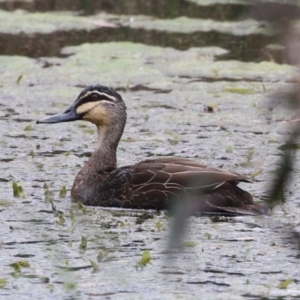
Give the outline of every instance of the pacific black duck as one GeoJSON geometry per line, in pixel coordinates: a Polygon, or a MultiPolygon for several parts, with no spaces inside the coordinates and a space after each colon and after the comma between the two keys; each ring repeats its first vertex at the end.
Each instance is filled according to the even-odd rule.
{"type": "Polygon", "coordinates": [[[41,119],[36,123],[56,123],[80,120],[89,121],[96,125],[98,132],[98,147],[76,176],[71,192],[72,201],[79,201],[88,206],[120,207],[125,208],[155,209],[159,210],[168,208],[175,200],[192,202],[196,211],[205,214],[238,215],[256,215],[269,214],[270,210],[267,206],[254,203],[251,195],[237,186],[239,182],[250,182],[245,176],[217,168],[209,167],[191,159],[177,157],[145,160],[136,164],[117,168],[116,150],[124,129],[126,121],[126,106],[121,96],[113,90],[101,85],[94,85],[83,90],[73,104],[64,112],[41,119]]]}

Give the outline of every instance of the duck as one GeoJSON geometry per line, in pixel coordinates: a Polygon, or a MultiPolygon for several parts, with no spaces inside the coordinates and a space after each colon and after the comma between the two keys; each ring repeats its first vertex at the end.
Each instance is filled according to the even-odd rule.
{"type": "Polygon", "coordinates": [[[175,203],[185,201],[190,204],[192,203],[193,211],[205,215],[222,215],[226,216],[249,215],[270,215],[270,209],[267,205],[254,202],[250,193],[237,186],[241,182],[251,182],[246,176],[219,168],[207,166],[195,160],[181,157],[172,157],[149,159],[130,165],[117,167],[117,148],[125,127],[127,118],[126,106],[120,94],[110,88],[100,85],[93,85],[85,88],[71,105],[64,112],[42,118],[36,122],[40,124],[50,124],[82,120],[91,122],[96,126],[98,135],[98,143],[96,149],[81,169],[75,178],[71,191],[71,198],[73,202],[80,202],[86,206],[114,207],[128,209],[139,209],[168,210],[175,203]]]}

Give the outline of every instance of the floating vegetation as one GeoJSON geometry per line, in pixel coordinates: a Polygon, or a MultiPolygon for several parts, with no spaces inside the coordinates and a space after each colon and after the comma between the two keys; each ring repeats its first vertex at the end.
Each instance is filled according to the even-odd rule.
{"type": "Polygon", "coordinates": [[[100,250],[97,256],[97,261],[100,262],[104,260],[107,256],[109,252],[106,250],[100,250]]]}
{"type": "Polygon", "coordinates": [[[76,288],[76,284],[73,282],[66,282],[65,284],[64,282],[64,287],[68,290],[74,290],[76,288]]]}
{"type": "Polygon", "coordinates": [[[124,139],[121,139],[122,142],[130,142],[128,143],[132,142],[133,142],[133,143],[138,141],[138,140],[131,137],[128,137],[124,139]]]}
{"type": "Polygon", "coordinates": [[[30,124],[28,125],[26,125],[24,129],[24,131],[32,131],[33,129],[32,125],[30,124]]]}
{"type": "Polygon", "coordinates": [[[300,148],[300,144],[296,143],[286,143],[278,147],[279,150],[299,150],[300,148]]]}
{"type": "Polygon", "coordinates": [[[91,135],[95,133],[96,132],[92,129],[84,129],[84,133],[88,134],[92,134],[91,135]]]}
{"type": "Polygon", "coordinates": [[[251,176],[250,176],[252,180],[255,180],[255,178],[263,173],[263,169],[261,169],[251,174],[251,176]]]}
{"type": "Polygon", "coordinates": [[[292,279],[289,279],[285,280],[278,285],[278,287],[282,289],[286,289],[290,284],[294,282],[294,280],[292,279]]]}
{"type": "Polygon", "coordinates": [[[87,210],[82,203],[82,201],[81,203],[80,201],[76,203],[77,205],[78,210],[80,210],[84,213],[88,212],[87,211],[87,210]]]}
{"type": "Polygon", "coordinates": [[[11,206],[11,203],[9,201],[5,200],[0,200],[0,207],[7,207],[11,206]]]}
{"type": "Polygon", "coordinates": [[[250,94],[254,94],[256,92],[252,89],[244,88],[240,88],[235,87],[231,88],[228,88],[224,89],[224,92],[233,93],[244,95],[250,94]]]}
{"type": "Polygon", "coordinates": [[[250,148],[247,155],[247,161],[249,162],[253,159],[254,153],[254,149],[252,148],[250,148]]]}
{"type": "Polygon", "coordinates": [[[65,198],[67,193],[67,189],[65,185],[64,184],[61,188],[60,192],[60,196],[61,198],[65,198]]]}
{"type": "Polygon", "coordinates": [[[79,246],[79,249],[85,251],[87,247],[87,238],[83,236],[82,237],[81,242],[79,246]]]}
{"type": "Polygon", "coordinates": [[[210,219],[211,221],[216,223],[219,222],[230,222],[231,220],[231,218],[227,216],[223,216],[219,215],[221,216],[215,215],[217,216],[211,216],[210,219]]]}
{"type": "Polygon", "coordinates": [[[211,239],[211,234],[207,232],[203,235],[209,239],[211,239]]]}
{"type": "Polygon", "coordinates": [[[36,157],[35,156],[35,154],[34,150],[31,150],[30,153],[29,153],[32,158],[36,157]]]}
{"type": "Polygon", "coordinates": [[[83,122],[79,123],[75,125],[80,128],[85,128],[89,126],[83,122]]]}
{"type": "Polygon", "coordinates": [[[118,223],[121,228],[125,227],[126,225],[126,223],[122,221],[119,221],[118,223]]]}
{"type": "Polygon", "coordinates": [[[29,262],[25,260],[20,260],[16,262],[11,264],[11,266],[15,269],[29,268],[30,266],[29,262]]]}
{"type": "Polygon", "coordinates": [[[17,276],[19,276],[22,270],[22,268],[29,268],[30,266],[30,264],[26,261],[20,261],[13,263],[9,266],[13,267],[14,271],[14,275],[17,276]]]}
{"type": "Polygon", "coordinates": [[[157,231],[162,231],[164,227],[163,224],[159,221],[158,220],[155,224],[157,231]]]}
{"type": "Polygon", "coordinates": [[[57,213],[57,210],[55,204],[53,203],[53,199],[48,199],[49,203],[50,202],[52,210],[54,213],[57,213]]]}
{"type": "Polygon", "coordinates": [[[52,201],[54,196],[54,192],[50,190],[46,189],[44,193],[45,199],[47,201],[52,201]]]}
{"type": "Polygon", "coordinates": [[[57,212],[58,219],[57,223],[60,225],[61,225],[65,224],[65,220],[64,213],[60,211],[57,212]]]}
{"type": "Polygon", "coordinates": [[[90,260],[91,265],[93,269],[93,272],[98,272],[99,270],[99,265],[95,262],[96,261],[90,260]]]}
{"type": "Polygon", "coordinates": [[[219,111],[218,105],[216,103],[212,103],[209,105],[205,106],[204,111],[204,112],[209,113],[213,113],[217,111],[219,111]]]}
{"type": "Polygon", "coordinates": [[[180,140],[180,136],[177,132],[169,130],[165,130],[165,132],[163,132],[171,137],[170,141],[173,143],[178,143],[180,140]]]}
{"type": "Polygon", "coordinates": [[[19,75],[16,81],[16,84],[20,84],[21,81],[23,77],[23,75],[19,75]]]}
{"type": "Polygon", "coordinates": [[[197,243],[192,241],[188,241],[184,243],[185,248],[186,247],[193,248],[197,246],[197,243]]]}
{"type": "Polygon", "coordinates": [[[8,282],[8,280],[4,278],[0,278],[0,289],[5,289],[8,282]]]}
{"type": "Polygon", "coordinates": [[[225,152],[228,153],[233,153],[233,147],[231,146],[227,146],[225,152]]]}
{"type": "Polygon", "coordinates": [[[23,187],[21,185],[14,181],[12,185],[13,189],[13,193],[14,197],[24,197],[24,192],[23,194],[24,190],[23,187]]]}
{"type": "Polygon", "coordinates": [[[136,267],[141,267],[141,268],[146,266],[146,265],[150,263],[151,259],[151,257],[150,250],[145,250],[143,253],[141,260],[137,263],[136,267]]]}

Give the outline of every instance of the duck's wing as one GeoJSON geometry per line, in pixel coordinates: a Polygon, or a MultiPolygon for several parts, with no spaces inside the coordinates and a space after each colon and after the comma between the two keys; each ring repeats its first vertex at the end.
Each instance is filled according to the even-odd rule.
{"type": "Polygon", "coordinates": [[[122,167],[110,173],[105,182],[104,190],[109,190],[109,194],[114,198],[110,200],[111,206],[152,209],[164,209],[177,200],[193,201],[196,211],[204,213],[229,212],[227,214],[263,214],[258,212],[250,194],[235,186],[241,181],[249,181],[246,177],[232,172],[226,171],[222,169],[209,167],[193,160],[182,158],[162,158],[164,159],[146,160],[132,166],[122,167]]]}
{"type": "Polygon", "coordinates": [[[237,173],[227,171],[223,169],[211,167],[190,159],[184,158],[166,158],[151,160],[146,160],[134,165],[135,171],[137,178],[133,178],[137,184],[140,178],[140,183],[146,182],[146,179],[150,182],[164,182],[167,184],[176,184],[180,185],[184,188],[196,189],[197,191],[208,192],[220,186],[226,182],[232,182],[233,184],[237,184],[242,181],[249,182],[251,181],[246,177],[237,173]],[[147,174],[148,178],[139,177],[141,173],[143,174],[147,174]]]}

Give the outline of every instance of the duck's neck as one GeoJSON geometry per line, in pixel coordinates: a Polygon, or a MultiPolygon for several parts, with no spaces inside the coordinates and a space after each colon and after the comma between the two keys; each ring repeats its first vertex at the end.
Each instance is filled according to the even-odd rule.
{"type": "Polygon", "coordinates": [[[105,171],[109,171],[116,168],[117,162],[116,153],[118,144],[122,134],[123,130],[122,129],[121,135],[119,130],[116,130],[117,128],[99,126],[97,127],[98,135],[98,141],[97,148],[88,161],[84,166],[82,170],[86,169],[87,174],[92,174],[105,171]]]}
{"type": "Polygon", "coordinates": [[[116,153],[117,147],[123,131],[123,128],[115,126],[114,128],[102,127],[98,126],[98,144],[95,151],[77,175],[73,184],[71,195],[73,201],[80,201],[86,205],[95,205],[96,201],[100,201],[101,196],[99,193],[99,185],[101,184],[101,180],[106,177],[106,173],[108,173],[115,169],[117,164],[116,153]]]}

